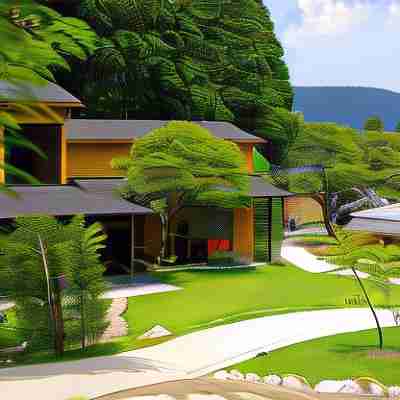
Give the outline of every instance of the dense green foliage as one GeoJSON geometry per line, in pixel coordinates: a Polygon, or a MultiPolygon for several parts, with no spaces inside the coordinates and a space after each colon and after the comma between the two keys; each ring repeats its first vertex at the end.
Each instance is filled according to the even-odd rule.
{"type": "Polygon", "coordinates": [[[105,289],[103,278],[104,267],[100,264],[98,251],[105,236],[101,234],[100,226],[95,225],[85,228],[83,216],[75,216],[69,224],[64,224],[51,217],[39,216],[35,217],[17,217],[15,229],[8,236],[2,236],[0,262],[0,291],[15,301],[17,324],[20,334],[28,339],[32,348],[51,348],[54,337],[53,324],[50,319],[49,294],[45,270],[45,258],[52,288],[50,293],[55,293],[57,285],[56,277],[65,276],[69,288],[61,297],[63,319],[67,342],[75,345],[85,331],[84,338],[96,338],[105,329],[105,304],[99,297],[105,289]],[[62,300],[63,295],[80,304],[72,310],[70,302],[62,300]],[[84,321],[80,317],[80,313],[84,313],[84,321]]]}
{"type": "Polygon", "coordinates": [[[2,39],[0,46],[0,79],[7,80],[21,80],[39,83],[44,79],[54,80],[54,73],[62,69],[67,71],[71,70],[67,61],[76,59],[84,60],[93,52],[96,47],[97,36],[85,22],[75,18],[65,17],[50,8],[39,4],[33,0],[21,0],[16,4],[15,0],[2,0],[0,6],[0,35],[2,39]],[[10,10],[18,5],[18,11],[15,17],[9,16],[10,10]],[[31,28],[32,22],[36,24],[31,28]]]}
{"type": "Polygon", "coordinates": [[[379,116],[371,116],[365,121],[364,126],[364,130],[369,131],[383,132],[384,130],[384,124],[382,120],[379,116]]]}
{"type": "MultiPolygon", "coordinates": [[[[398,371],[400,367],[400,358],[391,357],[383,352],[381,357],[371,355],[374,350],[373,343],[375,334],[374,330],[364,331],[337,335],[304,342],[273,351],[266,356],[258,357],[231,367],[238,369],[244,373],[252,372],[263,376],[273,373],[281,375],[291,373],[306,377],[309,382],[314,385],[323,380],[331,379],[338,380],[361,377],[372,377],[388,385],[398,385],[398,371]]],[[[386,340],[386,348],[388,352],[399,352],[399,328],[385,328],[384,333],[386,340]]]]}
{"type": "MultiPolygon", "coordinates": [[[[86,20],[94,29],[102,40],[94,56],[86,66],[77,70],[82,79],[69,78],[69,89],[79,95],[88,107],[86,116],[95,117],[153,119],[208,120],[220,120],[231,121],[246,130],[263,137],[270,137],[270,126],[278,124],[291,125],[292,90],[289,81],[288,70],[283,60],[283,50],[274,33],[274,28],[268,11],[259,0],[239,0],[234,2],[193,0],[161,1],[104,0],[79,0],[74,14],[86,20]]],[[[278,145],[278,151],[290,137],[286,138],[287,129],[272,138],[278,145]]]]}
{"type": "Polygon", "coordinates": [[[166,125],[151,132],[133,143],[129,159],[115,159],[112,163],[113,167],[121,169],[128,178],[128,182],[123,191],[124,196],[160,212],[163,225],[163,243],[167,240],[169,220],[183,207],[195,204],[228,208],[233,208],[247,205],[248,178],[245,159],[238,146],[233,142],[218,138],[206,129],[195,123],[183,121],[171,121],[166,125]]]}
{"type": "MultiPolygon", "coordinates": [[[[29,85],[42,85],[48,80],[54,80],[54,74],[62,70],[70,72],[68,61],[79,60],[83,61],[93,52],[96,46],[97,36],[84,21],[74,18],[65,18],[55,11],[30,0],[24,0],[17,3],[13,0],[2,0],[0,4],[0,80],[8,81],[21,86],[19,90],[25,99],[29,99],[29,85]]],[[[5,111],[0,111],[0,127],[7,128],[7,134],[0,144],[4,146],[7,152],[14,146],[18,146],[28,148],[44,157],[40,150],[21,135],[19,126],[11,114],[5,111]]],[[[38,183],[32,176],[5,162],[0,168],[4,168],[7,174],[16,176],[30,183],[38,183]]],[[[18,104],[20,109],[29,108],[29,103],[25,104],[18,104]]],[[[10,192],[1,184],[0,190],[10,192]]]]}
{"type": "MultiPolygon", "coordinates": [[[[340,197],[350,196],[351,193],[342,192],[354,187],[366,186],[375,188],[380,195],[395,199],[400,198],[400,187],[398,178],[387,179],[400,171],[400,137],[393,133],[365,132],[361,134],[356,130],[348,127],[343,127],[329,123],[307,123],[288,153],[287,165],[291,167],[310,164],[310,160],[316,164],[321,164],[327,166],[328,186],[329,192],[340,192],[340,197]]],[[[321,176],[314,174],[304,174],[299,176],[295,175],[291,178],[289,190],[296,192],[307,192],[321,189],[321,176]]]]}
{"type": "Polygon", "coordinates": [[[396,132],[400,133],[400,120],[396,125],[395,130],[396,132]]]}

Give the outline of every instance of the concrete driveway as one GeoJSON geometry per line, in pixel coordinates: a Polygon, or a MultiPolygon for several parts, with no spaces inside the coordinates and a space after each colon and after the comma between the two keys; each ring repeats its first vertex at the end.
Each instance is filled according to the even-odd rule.
{"type": "MultiPolygon", "coordinates": [[[[17,367],[0,370],[0,392],[5,399],[22,400],[29,398],[39,398],[43,400],[64,400],[75,395],[83,395],[94,397],[122,390],[153,384],[181,379],[195,378],[253,357],[263,351],[269,351],[307,340],[340,333],[374,328],[374,322],[368,309],[342,309],[285,314],[249,320],[200,331],[177,338],[159,345],[106,357],[91,358],[78,361],[17,367]]],[[[387,310],[377,310],[382,327],[395,326],[393,314],[387,310]]]]}

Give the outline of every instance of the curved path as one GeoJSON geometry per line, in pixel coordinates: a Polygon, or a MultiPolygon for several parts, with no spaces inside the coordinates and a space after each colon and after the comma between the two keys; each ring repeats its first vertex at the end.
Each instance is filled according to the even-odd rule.
{"type": "MultiPolygon", "coordinates": [[[[281,250],[281,257],[297,267],[306,271],[314,273],[322,273],[326,272],[332,274],[350,276],[354,276],[352,271],[350,269],[341,271],[329,272],[338,267],[337,266],[319,258],[311,253],[306,248],[292,244],[287,240],[283,243],[281,250]]],[[[389,281],[395,285],[400,285],[400,278],[390,278],[389,281]]],[[[359,278],[365,279],[369,277],[367,273],[358,271],[359,278]]]]}
{"type": "MultiPolygon", "coordinates": [[[[211,372],[253,357],[263,351],[268,351],[307,340],[340,333],[374,328],[374,322],[368,309],[342,309],[293,313],[260,318],[217,327],[185,335],[159,345],[106,357],[91,358],[78,361],[0,369],[0,392],[6,399],[23,400],[40,394],[41,400],[64,400],[75,395],[98,396],[117,391],[162,382],[199,377],[211,372]]],[[[392,313],[387,310],[377,310],[382,326],[386,327],[396,325],[392,313]]]]}

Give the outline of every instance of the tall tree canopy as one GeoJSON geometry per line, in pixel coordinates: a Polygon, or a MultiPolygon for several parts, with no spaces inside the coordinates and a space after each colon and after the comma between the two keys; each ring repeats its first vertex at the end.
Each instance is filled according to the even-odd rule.
{"type": "MultiPolygon", "coordinates": [[[[274,28],[268,11],[260,0],[213,1],[195,0],[123,0],[79,0],[74,14],[85,19],[95,30],[101,38],[101,44],[87,66],[90,79],[69,82],[72,92],[75,85],[84,85],[83,99],[88,108],[86,114],[90,117],[203,120],[224,120],[233,122],[242,128],[263,137],[269,137],[271,124],[291,125],[288,111],[292,106],[292,89],[289,82],[288,70],[282,58],[284,52],[274,33],[274,28]]],[[[273,137],[281,146],[282,138],[287,133],[284,128],[278,141],[273,137]]],[[[73,14],[72,7],[63,6],[63,10],[73,14]]],[[[81,87],[75,86],[75,92],[80,91],[81,87]]]]}
{"type": "MultiPolygon", "coordinates": [[[[344,192],[354,187],[371,187],[376,189],[379,195],[394,199],[400,199],[400,181],[398,175],[400,168],[400,137],[394,133],[368,132],[360,134],[357,130],[330,123],[307,123],[289,151],[287,167],[296,167],[309,164],[320,164],[328,167],[327,173],[330,192],[340,192],[344,200],[349,196],[349,201],[351,196],[349,192],[344,192]]],[[[296,175],[289,177],[289,190],[296,192],[311,192],[321,190],[321,177],[309,173],[296,175]]]]}
{"type": "Polygon", "coordinates": [[[129,159],[115,159],[112,164],[116,168],[123,170],[128,178],[128,182],[123,192],[124,196],[153,209],[160,213],[163,225],[163,254],[168,234],[168,227],[170,219],[183,207],[198,204],[228,208],[234,208],[248,205],[248,179],[245,159],[239,148],[235,143],[215,137],[206,129],[192,122],[172,121],[165,126],[156,129],[134,142],[129,159]]]}

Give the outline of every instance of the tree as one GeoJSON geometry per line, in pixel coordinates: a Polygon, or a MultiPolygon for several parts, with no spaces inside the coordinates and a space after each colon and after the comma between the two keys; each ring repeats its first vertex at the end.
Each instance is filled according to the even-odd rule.
{"type": "Polygon", "coordinates": [[[123,191],[123,196],[151,208],[160,213],[162,225],[162,242],[161,259],[166,259],[166,246],[169,234],[169,223],[179,210],[188,205],[199,204],[228,208],[242,207],[248,204],[247,192],[248,182],[245,160],[238,146],[232,142],[214,137],[208,130],[196,124],[189,122],[177,122],[173,121],[162,127],[156,129],[134,142],[129,159],[114,159],[112,163],[113,167],[124,171],[128,179],[127,185],[123,191]]]}
{"type": "MultiPolygon", "coordinates": [[[[70,70],[67,60],[84,60],[95,50],[97,37],[85,22],[75,18],[64,18],[58,13],[33,1],[25,0],[21,6],[15,7],[15,0],[3,0],[0,5],[0,79],[11,82],[19,87],[25,101],[18,104],[19,108],[29,108],[30,112],[34,112],[29,103],[30,98],[26,83],[30,85],[43,85],[49,80],[54,81],[54,72],[61,69],[70,70]]],[[[45,158],[45,156],[38,147],[25,139],[17,122],[10,112],[0,111],[0,130],[7,129],[7,135],[0,140],[0,147],[4,147],[6,155],[13,146],[18,146],[27,148],[45,158]]],[[[40,183],[29,174],[7,163],[0,164],[0,169],[4,169],[8,175],[14,175],[30,183],[40,183]]],[[[11,194],[10,190],[0,183],[0,190],[11,194]]],[[[52,113],[48,107],[42,106],[43,113],[52,113]]]]}
{"type": "Polygon", "coordinates": [[[360,287],[373,316],[377,327],[378,335],[378,345],[381,350],[383,347],[383,334],[378,317],[365,285],[360,278],[359,272],[363,272],[369,275],[368,281],[374,284],[385,291],[389,291],[389,277],[396,277],[400,275],[400,268],[389,263],[400,260],[400,247],[396,245],[386,246],[379,244],[365,244],[366,238],[366,234],[349,232],[342,229],[337,229],[336,234],[339,244],[338,249],[335,248],[335,255],[327,256],[323,258],[333,263],[341,266],[328,272],[334,272],[351,269],[360,287]]]}
{"type": "Polygon", "coordinates": [[[400,133],[400,120],[396,125],[395,130],[396,132],[400,133]]]}
{"type": "Polygon", "coordinates": [[[105,306],[99,297],[104,289],[104,282],[102,276],[103,269],[99,261],[98,251],[105,237],[101,232],[98,225],[93,225],[88,228],[84,228],[84,220],[82,216],[74,217],[69,224],[64,224],[49,216],[37,216],[33,217],[20,217],[16,219],[15,228],[10,234],[1,238],[0,273],[0,286],[2,291],[15,301],[19,328],[27,332],[31,332],[30,343],[32,347],[52,346],[57,355],[62,355],[64,350],[64,339],[74,340],[76,333],[76,318],[64,319],[64,315],[67,311],[62,301],[61,278],[65,277],[70,293],[85,297],[86,303],[80,305],[81,313],[88,314],[89,310],[95,309],[95,315],[87,316],[87,325],[81,328],[83,345],[87,332],[86,326],[98,331],[105,328],[105,306]]]}
{"type": "Polygon", "coordinates": [[[384,124],[382,120],[379,116],[371,116],[365,121],[364,126],[364,130],[369,131],[376,131],[383,132],[384,130],[384,124]]]}
{"type": "Polygon", "coordinates": [[[283,60],[284,50],[274,34],[274,27],[267,9],[259,0],[241,0],[226,2],[222,0],[208,1],[159,1],[106,0],[101,2],[90,0],[80,0],[76,15],[86,20],[101,38],[101,44],[84,69],[79,69],[80,73],[88,72],[88,77],[70,82],[73,92],[80,89],[75,85],[84,85],[80,94],[87,107],[86,115],[91,117],[181,120],[215,120],[234,121],[239,127],[263,137],[269,137],[268,118],[275,116],[276,108],[291,109],[293,97],[288,70],[283,60]]]}

